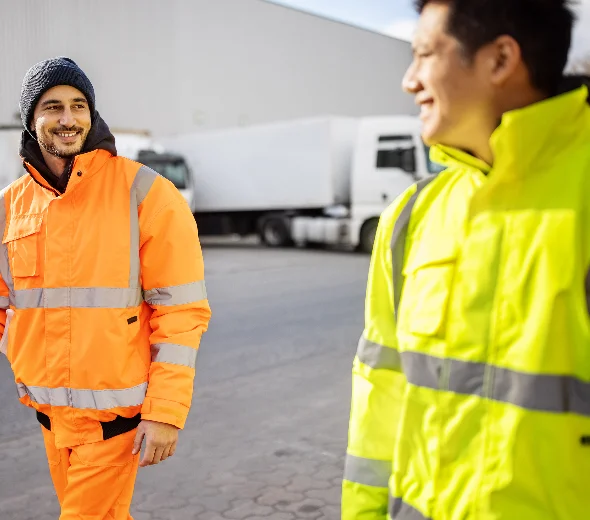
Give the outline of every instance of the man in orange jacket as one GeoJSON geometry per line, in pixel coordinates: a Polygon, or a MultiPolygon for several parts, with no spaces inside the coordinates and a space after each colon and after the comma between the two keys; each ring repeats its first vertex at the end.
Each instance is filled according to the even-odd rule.
{"type": "Polygon", "coordinates": [[[204,283],[204,267],[195,221],[183,197],[171,183],[147,167],[117,155],[114,137],[96,110],[94,88],[85,74],[71,59],[60,57],[35,64],[24,77],[20,106],[24,128],[20,150],[26,174],[0,193],[0,334],[0,349],[11,363],[21,403],[34,408],[42,428],[51,474],[61,507],[60,520],[89,519],[127,520],[138,466],[154,465],[173,455],[191,403],[197,348],[211,316],[204,283]],[[140,447],[145,438],[145,451],[140,464],[140,447]]]}

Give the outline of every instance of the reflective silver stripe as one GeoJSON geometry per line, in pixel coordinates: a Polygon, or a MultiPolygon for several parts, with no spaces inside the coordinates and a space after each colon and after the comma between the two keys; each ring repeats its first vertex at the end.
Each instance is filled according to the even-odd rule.
{"type": "Polygon", "coordinates": [[[0,296],[0,309],[5,310],[9,308],[10,302],[9,297],[0,296]]]}
{"type": "Polygon", "coordinates": [[[561,375],[531,374],[486,364],[449,359],[444,359],[413,352],[405,352],[401,354],[404,372],[409,383],[418,386],[466,395],[473,395],[492,400],[511,404],[525,409],[556,413],[573,413],[590,418],[590,383],[571,376],[561,375]]]}
{"type": "Polygon", "coordinates": [[[15,291],[15,305],[17,309],[46,308],[113,308],[128,308],[140,305],[142,297],[140,288],[114,288],[100,287],[92,288],[66,288],[44,288],[20,290],[15,291]]]}
{"type": "Polygon", "coordinates": [[[79,409],[85,409],[106,410],[121,407],[137,406],[143,404],[147,389],[147,382],[132,388],[112,390],[92,390],[64,388],[52,388],[32,386],[27,386],[19,382],[17,385],[18,396],[21,398],[27,395],[35,402],[39,404],[48,404],[54,406],[66,406],[79,409]]]}
{"type": "Polygon", "coordinates": [[[360,339],[357,352],[357,356],[360,361],[366,365],[374,369],[383,369],[397,371],[401,371],[402,369],[401,358],[399,353],[396,349],[375,343],[370,341],[363,335],[360,339]]]}
{"type": "Polygon", "coordinates": [[[390,497],[389,504],[389,518],[392,520],[432,520],[425,516],[416,509],[399,498],[390,497]]]}
{"type": "Polygon", "coordinates": [[[427,185],[435,179],[436,175],[420,180],[416,185],[416,190],[403,208],[394,225],[391,242],[392,260],[392,277],[394,301],[394,316],[397,318],[403,283],[403,268],[405,257],[405,250],[407,234],[412,211],[419,195],[427,185]]]}
{"type": "Polygon", "coordinates": [[[203,300],[207,298],[206,288],[204,280],[183,285],[151,289],[144,292],[145,301],[151,305],[171,306],[188,304],[203,300]]]}
{"type": "Polygon", "coordinates": [[[3,242],[6,225],[5,193],[7,188],[6,188],[0,192],[0,275],[7,286],[9,290],[9,303],[14,305],[14,288],[13,281],[10,269],[10,265],[8,255],[8,249],[6,244],[1,242],[3,242]]]}
{"type": "Polygon", "coordinates": [[[194,369],[196,366],[197,350],[191,347],[180,345],[165,343],[158,343],[151,346],[152,362],[158,362],[186,366],[194,369]]]}
{"type": "Polygon", "coordinates": [[[155,180],[160,175],[146,166],[142,166],[138,171],[132,184],[130,192],[130,263],[129,286],[131,288],[140,287],[140,261],[139,254],[140,234],[138,212],[139,205],[143,202],[155,180]]]}
{"type": "Polygon", "coordinates": [[[363,485],[374,487],[387,488],[392,468],[392,462],[388,461],[362,458],[347,454],[346,458],[344,474],[344,479],[351,482],[363,485]]]}

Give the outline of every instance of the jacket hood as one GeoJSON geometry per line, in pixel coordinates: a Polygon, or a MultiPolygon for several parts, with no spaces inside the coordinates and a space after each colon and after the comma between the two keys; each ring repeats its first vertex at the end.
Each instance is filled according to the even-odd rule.
{"type": "MultiPolygon", "coordinates": [[[[47,181],[51,186],[61,192],[65,191],[69,177],[69,171],[71,168],[73,160],[69,162],[65,173],[60,177],[55,176],[45,163],[40,147],[35,134],[25,129],[22,133],[20,151],[20,155],[24,161],[28,163],[36,169],[47,181]]],[[[116,156],[117,154],[115,143],[115,139],[108,126],[96,110],[92,119],[92,125],[82,150],[79,154],[82,154],[101,149],[108,151],[111,155],[116,156]]]]}

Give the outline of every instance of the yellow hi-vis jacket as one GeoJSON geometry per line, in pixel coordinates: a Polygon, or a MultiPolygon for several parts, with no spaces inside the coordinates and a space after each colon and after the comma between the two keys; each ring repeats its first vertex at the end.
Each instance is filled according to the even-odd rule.
{"type": "Polygon", "coordinates": [[[443,173],[408,190],[382,215],[374,248],[367,289],[365,327],[353,367],[353,393],[342,505],[343,520],[567,520],[590,518],[590,321],[588,307],[590,252],[590,108],[586,103],[586,87],[507,114],[491,140],[495,158],[493,169],[463,152],[440,147],[432,149],[434,159],[448,166],[443,173]]]}

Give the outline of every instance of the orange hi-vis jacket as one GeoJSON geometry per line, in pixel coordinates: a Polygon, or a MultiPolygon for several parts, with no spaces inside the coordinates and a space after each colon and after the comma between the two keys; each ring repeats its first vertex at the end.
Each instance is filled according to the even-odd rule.
{"type": "Polygon", "coordinates": [[[210,313],[204,282],[204,268],[196,224],[187,204],[173,184],[143,165],[100,149],[76,156],[66,191],[61,195],[29,164],[25,165],[29,172],[0,193],[0,330],[3,334],[0,345],[12,366],[21,402],[49,417],[58,448],[103,441],[103,425],[119,419],[137,417],[183,427],[191,404],[196,356],[202,333],[207,329],[210,313]]]}

